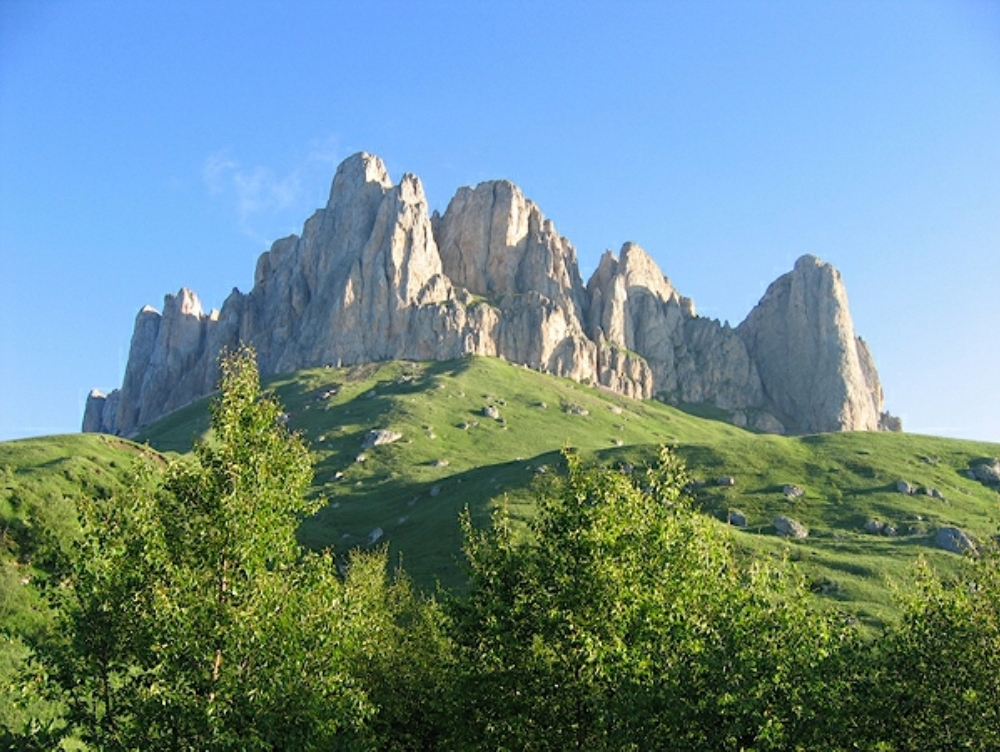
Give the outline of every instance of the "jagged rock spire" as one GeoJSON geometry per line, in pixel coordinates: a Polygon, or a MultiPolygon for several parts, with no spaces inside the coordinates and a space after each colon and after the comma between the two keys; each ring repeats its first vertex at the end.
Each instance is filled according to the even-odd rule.
{"type": "Polygon", "coordinates": [[[361,152],[345,160],[336,171],[327,204],[306,221],[302,233],[278,240],[258,261],[251,292],[233,291],[219,313],[204,314],[196,295],[187,289],[166,297],[162,314],[147,306],[138,314],[123,386],[106,396],[95,391],[88,400],[83,429],[127,434],[214,389],[219,352],[243,342],[254,344],[264,375],[324,364],[344,365],[383,359],[452,359],[468,353],[497,356],[547,372],[602,385],[632,397],[647,398],[656,393],[682,402],[709,402],[730,411],[734,422],[763,430],[795,432],[876,428],[883,397],[869,349],[854,334],[839,273],[827,264],[805,256],[790,275],[780,278],[737,331],[696,315],[693,302],[679,294],[642,247],[628,242],[617,257],[607,252],[586,287],[581,280],[574,247],[518,188],[505,180],[459,189],[443,215],[430,216],[421,180],[409,173],[394,185],[380,158],[361,152]]]}

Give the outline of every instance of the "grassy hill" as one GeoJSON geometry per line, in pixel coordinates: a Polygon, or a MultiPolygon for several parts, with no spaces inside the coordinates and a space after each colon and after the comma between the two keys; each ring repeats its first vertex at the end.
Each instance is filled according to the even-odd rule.
{"type": "MultiPolygon", "coordinates": [[[[328,501],[322,511],[302,524],[301,539],[310,546],[334,546],[339,550],[386,543],[420,585],[461,585],[459,511],[468,506],[479,523],[485,525],[496,502],[504,498],[517,520],[532,515],[531,484],[535,475],[558,468],[561,448],[573,447],[591,461],[607,464],[638,463],[651,456],[660,443],[674,446],[704,485],[693,491],[699,507],[722,522],[732,509],[744,513],[748,527],[734,531],[738,545],[752,553],[789,556],[799,562],[820,597],[874,623],[893,616],[892,582],[905,584],[919,555],[945,571],[962,566],[962,558],[934,547],[933,537],[938,527],[956,525],[983,541],[1000,530],[998,492],[964,476],[971,463],[1000,455],[1000,445],[906,434],[844,433],[789,438],[757,434],[654,401],[640,402],[486,357],[442,363],[381,363],[342,369],[318,368],[269,381],[287,409],[290,425],[304,434],[315,452],[315,491],[328,501]],[[807,540],[791,541],[778,537],[772,523],[779,513],[803,522],[811,531],[807,540]],[[364,449],[368,433],[376,428],[401,434],[391,443],[364,449]],[[891,525],[899,533],[892,537],[867,533],[863,526],[871,518],[891,525]],[[901,479],[920,489],[937,489],[944,498],[897,492],[901,479]],[[804,495],[791,500],[783,493],[786,485],[799,486],[804,495]],[[724,475],[735,479],[732,487],[716,483],[724,475]]],[[[138,438],[163,451],[186,451],[207,426],[207,399],[165,417],[138,438]]]]}
{"type": "MultiPolygon", "coordinates": [[[[799,563],[822,601],[854,612],[869,623],[893,617],[892,583],[906,584],[919,555],[947,572],[963,565],[962,558],[934,547],[933,535],[940,526],[954,525],[985,541],[1000,530],[998,492],[964,475],[971,463],[1000,455],[1000,445],[906,434],[846,433],[787,438],[744,431],[721,421],[653,401],[641,402],[485,357],[442,363],[380,363],[341,369],[315,368],[268,381],[286,407],[290,425],[304,434],[314,451],[315,493],[327,501],[320,512],[303,523],[299,535],[306,544],[345,552],[353,547],[386,544],[420,586],[462,586],[459,511],[468,506],[481,526],[502,498],[518,520],[532,516],[532,482],[538,474],[559,469],[562,448],[575,447],[589,462],[635,465],[651,457],[660,443],[674,446],[703,484],[693,491],[698,506],[723,524],[730,510],[746,516],[747,528],[732,528],[737,545],[751,554],[788,556],[799,563]],[[780,513],[800,521],[811,530],[808,539],[792,541],[777,536],[772,519],[780,513]],[[363,448],[369,432],[378,428],[400,434],[393,443],[363,448]],[[892,525],[899,535],[889,537],[864,531],[870,518],[892,525]],[[897,492],[900,479],[916,487],[937,489],[944,498],[897,492]],[[804,495],[789,500],[784,486],[797,485],[804,495]],[[724,475],[735,479],[731,486],[716,483],[724,475]]],[[[93,435],[73,435],[0,443],[0,514],[4,556],[0,595],[0,622],[13,632],[31,628],[46,616],[33,584],[45,581],[43,540],[69,540],[78,533],[72,509],[78,497],[111,494],[140,450],[133,442],[93,435]]],[[[208,427],[207,398],[164,417],[137,438],[162,452],[185,452],[208,427]]]]}
{"type": "Polygon", "coordinates": [[[40,698],[31,698],[29,708],[20,707],[21,698],[12,680],[29,652],[23,638],[45,625],[52,615],[42,595],[50,576],[50,563],[54,547],[70,546],[80,533],[76,512],[77,502],[82,498],[108,498],[120,487],[135,459],[144,449],[133,443],[113,437],[90,434],[76,434],[0,443],[0,728],[19,728],[26,718],[34,716],[44,720],[59,715],[57,707],[40,698]]]}

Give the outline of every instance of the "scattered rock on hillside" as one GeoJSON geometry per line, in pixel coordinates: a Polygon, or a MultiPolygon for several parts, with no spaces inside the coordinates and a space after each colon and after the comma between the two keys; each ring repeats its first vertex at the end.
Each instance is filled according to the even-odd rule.
{"type": "Polygon", "coordinates": [[[913,495],[917,489],[908,482],[904,480],[899,480],[896,485],[896,489],[899,493],[907,495],[913,495]]]}
{"type": "Polygon", "coordinates": [[[364,449],[369,449],[378,446],[392,443],[402,438],[402,434],[398,432],[386,429],[371,429],[365,437],[362,447],[364,449]]]}
{"type": "Polygon", "coordinates": [[[805,493],[803,489],[793,484],[788,484],[783,487],[783,493],[786,498],[790,500],[796,499],[802,497],[805,493]]]}
{"type": "Polygon", "coordinates": [[[1000,484],[1000,459],[994,459],[991,463],[983,462],[971,467],[968,473],[970,477],[983,483],[992,484],[1000,484]]]}
{"type": "Polygon", "coordinates": [[[801,523],[783,515],[779,515],[774,518],[773,524],[779,535],[796,539],[804,539],[808,537],[809,533],[808,529],[801,523]]]}
{"type": "Polygon", "coordinates": [[[368,545],[370,546],[375,544],[379,540],[383,537],[384,533],[381,527],[377,527],[372,530],[368,537],[368,545]]]}
{"type": "Polygon", "coordinates": [[[878,429],[882,431],[897,432],[903,432],[902,420],[898,417],[893,415],[888,412],[882,412],[879,417],[878,429]]]}
{"type": "Polygon", "coordinates": [[[935,536],[935,545],[947,551],[958,554],[963,554],[968,553],[974,556],[978,556],[978,550],[973,540],[963,531],[956,527],[945,527],[939,529],[935,536]]]}
{"type": "Polygon", "coordinates": [[[483,410],[483,414],[488,418],[496,420],[500,420],[500,414],[498,409],[492,405],[488,405],[483,410]]]}
{"type": "Polygon", "coordinates": [[[727,523],[744,529],[747,525],[747,519],[743,513],[735,510],[730,510],[727,515],[727,523]]]}
{"type": "Polygon", "coordinates": [[[716,483],[720,486],[730,487],[735,486],[736,482],[735,478],[731,476],[722,476],[717,479],[716,483]]]}
{"type": "Polygon", "coordinates": [[[898,533],[897,529],[891,525],[882,521],[874,519],[868,519],[864,525],[864,530],[870,534],[881,535],[892,537],[896,536],[898,533]]]}

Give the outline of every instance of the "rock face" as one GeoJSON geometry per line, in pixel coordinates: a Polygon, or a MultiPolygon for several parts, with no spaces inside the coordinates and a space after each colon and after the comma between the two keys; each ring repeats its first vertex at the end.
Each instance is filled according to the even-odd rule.
{"type": "Polygon", "coordinates": [[[767,408],[792,434],[847,430],[878,430],[883,406],[883,393],[872,358],[865,343],[855,335],[848,307],[846,291],[838,271],[815,257],[806,255],[797,261],[793,270],[772,283],[760,302],[736,330],[757,368],[767,408]]]}
{"type": "Polygon", "coordinates": [[[128,435],[174,409],[212,391],[217,380],[219,352],[243,342],[254,344],[264,376],[323,364],[346,365],[388,359],[445,360],[468,354],[496,356],[543,371],[608,388],[631,397],[711,404],[728,411],[735,423],[770,432],[873,430],[886,425],[880,382],[867,346],[854,333],[839,272],[809,255],[771,286],[759,305],[737,329],[697,316],[693,302],[678,293],[643,248],[626,242],[618,257],[606,252],[590,281],[583,285],[574,247],[514,184],[496,180],[458,191],[443,214],[430,215],[420,179],[408,173],[394,186],[381,159],[361,152],[345,160],[336,171],[327,205],[306,221],[302,234],[280,239],[258,261],[251,292],[232,291],[221,310],[204,313],[196,296],[187,288],[166,297],[162,313],[147,306],[138,313],[122,388],[107,395],[91,393],[84,417],[84,430],[128,435]]]}

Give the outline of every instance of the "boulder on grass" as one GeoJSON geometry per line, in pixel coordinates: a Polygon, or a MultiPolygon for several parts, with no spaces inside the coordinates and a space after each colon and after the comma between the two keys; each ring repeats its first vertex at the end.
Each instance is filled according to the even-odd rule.
{"type": "Polygon", "coordinates": [[[956,527],[943,527],[938,530],[935,536],[935,543],[938,547],[950,552],[962,555],[967,553],[973,556],[978,556],[978,550],[974,542],[968,534],[956,527]]]}
{"type": "Polygon", "coordinates": [[[801,523],[783,515],[779,515],[774,518],[773,524],[779,535],[796,539],[804,539],[808,537],[809,533],[808,529],[801,523]]]}

